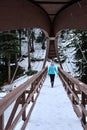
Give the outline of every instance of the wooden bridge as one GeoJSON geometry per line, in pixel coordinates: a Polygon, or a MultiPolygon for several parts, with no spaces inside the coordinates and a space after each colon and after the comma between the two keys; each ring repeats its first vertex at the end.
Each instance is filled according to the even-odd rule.
{"type": "MultiPolygon", "coordinates": [[[[45,63],[47,58],[53,58],[55,55],[57,58],[57,44],[51,45],[52,44],[48,44],[47,50],[44,62],[44,64],[43,68],[41,72],[39,72],[32,77],[28,80],[15,89],[4,97],[4,98],[0,100],[0,130],[13,130],[18,122],[18,121],[22,116],[23,124],[20,130],[24,130],[25,129],[30,117],[32,111],[36,102],[37,98],[38,97],[42,86],[46,77],[47,73],[47,67],[45,67],[45,63]],[[13,103],[13,107],[10,115],[8,115],[9,117],[7,123],[5,124],[4,116],[5,112],[13,103]],[[28,114],[26,114],[26,107],[31,104],[32,103],[28,112],[28,114]],[[19,105],[21,105],[21,109],[18,112],[18,114],[16,114],[18,109],[19,105]],[[53,51],[52,52],[52,53],[49,52],[53,51]]],[[[87,85],[76,79],[66,72],[60,67],[59,69],[58,67],[59,75],[59,76],[62,82],[63,86],[64,87],[67,94],[71,101],[73,108],[73,109],[76,113],[78,117],[79,118],[81,119],[81,123],[84,129],[85,130],[87,130],[87,119],[86,121],[87,115],[87,85]]],[[[62,67],[61,63],[60,64],[62,67]]]]}
{"type": "Polygon", "coordinates": [[[0,130],[13,130],[21,117],[22,121],[23,119],[23,125],[21,126],[21,130],[24,130],[30,117],[32,111],[34,107],[37,97],[39,96],[40,90],[44,82],[47,73],[47,69],[45,66],[47,59],[57,57],[58,61],[59,61],[60,67],[58,68],[59,72],[59,76],[61,80],[67,94],[71,101],[73,108],[77,115],[81,120],[81,123],[84,129],[85,130],[87,130],[87,85],[85,84],[73,77],[62,69],[62,65],[60,61],[59,54],[57,49],[57,45],[58,35],[61,30],[69,28],[70,29],[74,28],[77,29],[87,29],[87,0],[63,0],[65,1],[59,0],[54,1],[52,0],[47,0],[49,1],[43,0],[13,0],[4,0],[0,2],[0,31],[5,31],[13,29],[28,28],[37,27],[42,29],[45,33],[47,40],[48,40],[47,45],[47,49],[42,71],[35,75],[31,78],[22,84],[17,88],[4,97],[0,102],[0,130]],[[13,104],[13,108],[11,112],[12,113],[8,115],[8,120],[6,124],[5,125],[5,121],[4,116],[5,112],[11,104],[13,104]],[[26,113],[26,107],[31,104],[32,102],[32,104],[28,113],[27,115],[26,113]],[[19,105],[22,105],[20,110],[17,115],[16,113],[18,109],[19,105]]]}

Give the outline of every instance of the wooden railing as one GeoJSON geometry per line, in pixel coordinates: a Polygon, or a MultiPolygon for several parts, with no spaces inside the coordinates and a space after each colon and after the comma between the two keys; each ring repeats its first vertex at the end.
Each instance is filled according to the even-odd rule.
{"type": "Polygon", "coordinates": [[[4,97],[4,98],[0,100],[0,130],[13,130],[16,126],[19,120],[19,119],[23,122],[21,128],[18,129],[23,130],[24,130],[28,121],[34,106],[37,98],[39,94],[41,87],[42,86],[46,76],[47,72],[47,68],[44,69],[40,72],[37,74],[36,74],[28,80],[15,89],[4,97]],[[8,116],[4,118],[5,114],[5,111],[10,108],[8,107],[12,107],[10,109],[11,113],[7,115],[8,116]],[[29,109],[27,111],[27,106],[28,106],[30,105],[29,109]],[[7,118],[7,122],[6,120],[7,118]]]}
{"type": "Polygon", "coordinates": [[[64,87],[67,93],[67,94],[69,97],[72,103],[74,110],[81,121],[82,125],[84,129],[85,130],[87,130],[87,85],[71,76],[71,75],[64,71],[60,68],[59,69],[59,77],[60,77],[64,87]]]}

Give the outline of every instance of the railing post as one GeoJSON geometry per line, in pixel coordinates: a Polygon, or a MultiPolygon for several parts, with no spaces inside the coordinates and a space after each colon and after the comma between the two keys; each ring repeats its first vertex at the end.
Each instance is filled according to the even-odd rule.
{"type": "MultiPolygon", "coordinates": [[[[77,104],[75,99],[72,93],[72,101],[73,105],[76,105],[77,104]]],[[[72,85],[72,90],[75,94],[75,90],[73,82],[72,85]]]]}
{"type": "MultiPolygon", "coordinates": [[[[25,102],[25,91],[22,95],[22,108],[24,106],[25,102]]],[[[26,119],[26,109],[25,109],[22,115],[22,120],[25,121],[26,119]]]]}
{"type": "Polygon", "coordinates": [[[4,114],[0,116],[0,130],[4,130],[4,114]]]}
{"type": "Polygon", "coordinates": [[[66,90],[68,95],[72,94],[71,93],[69,89],[70,88],[71,88],[71,83],[69,79],[66,79],[67,85],[68,83],[69,88],[67,86],[66,90]]]}
{"type": "MultiPolygon", "coordinates": [[[[35,87],[37,83],[37,81],[34,81],[31,85],[31,92],[33,92],[35,87]]],[[[34,102],[34,94],[32,97],[32,102],[34,102]]]]}
{"type": "MultiPolygon", "coordinates": [[[[85,105],[85,96],[86,96],[82,91],[82,103],[81,103],[85,109],[86,106],[85,105]]],[[[82,112],[82,119],[81,119],[85,126],[86,122],[86,117],[83,111],[82,112]]]]}

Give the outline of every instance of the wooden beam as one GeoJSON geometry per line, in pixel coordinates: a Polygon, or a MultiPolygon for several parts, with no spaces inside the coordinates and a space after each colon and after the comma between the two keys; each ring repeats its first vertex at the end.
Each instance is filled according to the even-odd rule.
{"type": "Polygon", "coordinates": [[[44,1],[40,1],[36,0],[38,1],[32,0],[33,3],[42,4],[72,4],[70,3],[81,1],[79,0],[75,0],[66,2],[64,1],[46,1],[42,0],[44,1]]]}

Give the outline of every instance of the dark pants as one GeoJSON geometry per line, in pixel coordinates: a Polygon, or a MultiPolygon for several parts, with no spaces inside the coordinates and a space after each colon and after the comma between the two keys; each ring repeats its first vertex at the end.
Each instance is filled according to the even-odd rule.
{"type": "Polygon", "coordinates": [[[51,85],[53,88],[54,82],[55,74],[50,74],[50,77],[51,85]]]}

